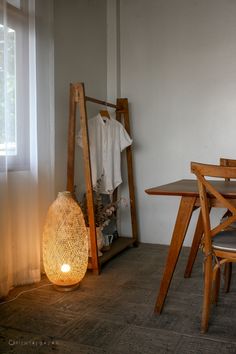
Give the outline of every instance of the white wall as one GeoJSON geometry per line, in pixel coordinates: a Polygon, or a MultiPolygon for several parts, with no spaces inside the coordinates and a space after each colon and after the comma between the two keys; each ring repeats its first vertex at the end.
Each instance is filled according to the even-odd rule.
{"type": "MultiPolygon", "coordinates": [[[[217,162],[220,156],[235,158],[236,106],[235,96],[236,92],[236,2],[231,0],[111,0],[107,1],[108,31],[106,29],[106,0],[54,0],[55,56],[55,149],[56,153],[55,162],[56,173],[55,177],[56,191],[63,190],[66,185],[67,140],[69,88],[69,82],[85,81],[87,95],[103,99],[107,96],[111,99],[120,92],[122,97],[128,97],[130,104],[132,129],[134,140],[134,161],[137,196],[137,207],[141,242],[169,243],[179,203],[178,198],[169,197],[152,197],[145,194],[146,188],[182,178],[192,177],[189,171],[190,161],[217,162]],[[120,32],[118,22],[120,18],[120,32]]],[[[123,229],[130,229],[128,217],[123,224],[123,229]]],[[[95,108],[90,107],[89,112],[93,112],[95,108]]],[[[83,168],[79,160],[78,168],[83,168]]],[[[189,239],[193,228],[191,224],[189,239]]]]}
{"type": "MultiPolygon", "coordinates": [[[[179,179],[193,177],[189,172],[190,160],[217,163],[220,156],[235,158],[236,152],[236,2],[231,0],[120,0],[120,23],[121,96],[129,98],[131,110],[132,128],[134,139],[134,161],[137,196],[137,205],[141,242],[168,243],[170,238],[176,216],[179,199],[172,197],[152,197],[145,194],[144,189],[179,179]]],[[[193,226],[191,225],[188,240],[191,235],[193,226]]]]}
{"type": "MultiPolygon", "coordinates": [[[[86,95],[102,99],[106,98],[106,92],[107,79],[106,72],[107,68],[106,33],[106,0],[54,0],[54,36],[55,42],[54,46],[55,50],[55,172],[55,188],[57,192],[66,189],[67,159],[67,144],[69,105],[69,83],[85,82],[86,95]]],[[[77,166],[77,173],[82,169],[81,162],[77,166]]],[[[88,112],[94,112],[94,107],[88,107],[88,112]]]]}
{"type": "Polygon", "coordinates": [[[120,97],[120,78],[121,80],[120,73],[120,32],[119,27],[120,29],[120,10],[119,12],[120,7],[119,0],[108,0],[107,3],[107,98],[108,102],[115,102],[117,97],[120,97]]]}
{"type": "Polygon", "coordinates": [[[36,0],[35,4],[36,18],[36,37],[37,89],[37,98],[38,132],[38,163],[39,167],[38,171],[39,175],[39,199],[40,207],[39,209],[42,214],[40,217],[41,224],[43,225],[48,207],[54,199],[54,131],[55,127],[54,104],[54,55],[53,32],[53,0],[36,0]]]}

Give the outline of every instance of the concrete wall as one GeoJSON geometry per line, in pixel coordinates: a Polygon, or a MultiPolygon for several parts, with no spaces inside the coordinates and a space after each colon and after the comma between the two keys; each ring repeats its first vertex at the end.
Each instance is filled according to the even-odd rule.
{"type": "MultiPolygon", "coordinates": [[[[102,99],[106,98],[107,77],[106,73],[107,69],[106,33],[106,0],[54,0],[54,27],[55,69],[55,186],[56,192],[66,189],[67,149],[68,119],[69,111],[69,83],[85,82],[86,95],[102,99]]],[[[80,157],[77,167],[77,175],[82,168],[80,157]]],[[[88,112],[92,115],[95,111],[95,107],[89,107],[88,112]]]]}
{"type": "MultiPolygon", "coordinates": [[[[236,2],[231,0],[120,0],[120,49],[121,95],[129,98],[131,110],[132,128],[134,139],[134,159],[137,196],[137,205],[141,242],[168,243],[170,238],[176,216],[179,200],[173,197],[152,197],[145,194],[144,190],[149,187],[167,183],[179,179],[193,177],[190,173],[190,161],[217,163],[220,156],[235,158],[236,154],[236,39],[236,2]]],[[[191,224],[189,237],[192,232],[191,224]]]]}

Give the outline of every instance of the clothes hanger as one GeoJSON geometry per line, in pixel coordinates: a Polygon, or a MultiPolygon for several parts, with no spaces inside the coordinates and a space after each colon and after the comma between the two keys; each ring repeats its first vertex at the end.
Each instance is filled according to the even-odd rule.
{"type": "Polygon", "coordinates": [[[102,117],[106,117],[110,119],[110,116],[108,111],[106,110],[100,110],[100,114],[102,117]]]}
{"type": "MultiPolygon", "coordinates": [[[[100,110],[100,114],[102,117],[106,117],[106,118],[110,119],[110,116],[108,111],[107,108],[102,110],[100,110]]],[[[107,107],[107,105],[105,106],[107,107]]]]}

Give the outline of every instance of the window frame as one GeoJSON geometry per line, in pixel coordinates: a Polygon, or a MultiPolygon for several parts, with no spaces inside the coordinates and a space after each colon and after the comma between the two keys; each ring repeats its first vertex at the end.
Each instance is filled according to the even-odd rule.
{"type": "Polygon", "coordinates": [[[8,171],[18,171],[29,170],[30,166],[30,126],[29,113],[30,109],[29,98],[29,39],[28,8],[26,0],[21,0],[21,8],[15,7],[7,2],[7,26],[15,31],[15,50],[16,54],[15,67],[15,101],[16,113],[15,117],[16,133],[16,155],[9,155],[5,154],[0,156],[0,171],[6,169],[6,165],[8,171]],[[27,70],[27,76],[25,73],[27,70]]]}

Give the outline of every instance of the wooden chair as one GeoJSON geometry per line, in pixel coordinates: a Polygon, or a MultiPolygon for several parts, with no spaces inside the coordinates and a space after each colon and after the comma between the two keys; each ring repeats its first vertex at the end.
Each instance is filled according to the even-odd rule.
{"type": "MultiPolygon", "coordinates": [[[[224,273],[225,280],[224,284],[224,288],[225,292],[229,292],[231,282],[232,268],[232,263],[230,262],[225,264],[224,273]]],[[[234,159],[224,158],[220,158],[220,164],[221,166],[230,167],[236,167],[236,160],[234,159]]],[[[223,216],[222,220],[224,220],[230,216],[231,216],[231,214],[230,210],[227,209],[227,210],[223,216]]],[[[232,224],[231,223],[230,228],[236,229],[236,222],[232,224]]],[[[231,180],[228,178],[226,178],[226,180],[231,180]]]]}
{"type": "Polygon", "coordinates": [[[221,158],[220,159],[220,164],[221,166],[230,167],[236,167],[236,161],[235,159],[221,158]]]}
{"type": "Polygon", "coordinates": [[[211,299],[213,303],[217,302],[220,284],[220,269],[222,265],[232,262],[236,262],[236,230],[228,229],[228,226],[232,223],[236,221],[236,213],[235,200],[230,201],[223,196],[212,184],[210,179],[206,179],[205,177],[213,177],[225,179],[236,178],[236,167],[227,167],[215,165],[210,165],[193,162],[191,164],[191,171],[196,175],[198,182],[201,209],[204,231],[203,244],[204,256],[204,288],[203,305],[201,327],[201,332],[205,333],[208,329],[211,299]],[[212,205],[213,206],[217,204],[226,208],[230,211],[232,215],[228,217],[225,221],[221,222],[213,228],[211,227],[209,211],[212,205]]]}

